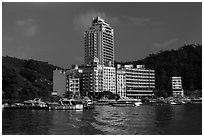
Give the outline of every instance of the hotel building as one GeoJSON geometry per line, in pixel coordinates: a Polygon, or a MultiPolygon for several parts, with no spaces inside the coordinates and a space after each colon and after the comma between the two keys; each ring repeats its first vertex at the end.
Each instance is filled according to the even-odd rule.
{"type": "Polygon", "coordinates": [[[92,25],[86,30],[84,34],[85,50],[85,67],[83,70],[83,76],[82,87],[83,95],[87,95],[89,92],[95,94],[97,94],[104,91],[109,91],[113,93],[116,93],[116,80],[115,76],[116,74],[114,66],[114,32],[110,25],[109,24],[105,22],[105,20],[97,16],[92,19],[92,25]]]}
{"type": "Polygon", "coordinates": [[[84,34],[85,50],[85,64],[87,64],[91,65],[94,61],[95,57],[99,59],[99,63],[100,65],[111,66],[113,67],[114,65],[114,31],[109,24],[104,21],[105,20],[97,16],[92,19],[92,26],[87,29],[84,34]]]}
{"type": "Polygon", "coordinates": [[[155,71],[153,70],[145,69],[144,65],[137,65],[135,69],[133,66],[134,65],[124,65],[123,67],[117,70],[117,90],[118,88],[117,93],[121,94],[122,91],[122,94],[128,97],[136,98],[151,97],[153,96],[153,91],[155,88],[155,71]],[[125,83],[123,83],[119,80],[122,78],[124,82],[125,83]],[[124,84],[125,86],[127,88],[124,88],[124,84]],[[125,89],[127,91],[124,93],[125,89]],[[120,85],[123,84],[122,86],[120,85]],[[122,77],[121,75],[122,73],[122,77]],[[122,87],[123,85],[123,89],[122,87]]]}

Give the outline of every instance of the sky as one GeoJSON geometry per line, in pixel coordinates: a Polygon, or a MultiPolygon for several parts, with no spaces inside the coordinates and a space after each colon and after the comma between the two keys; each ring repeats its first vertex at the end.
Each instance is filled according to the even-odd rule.
{"type": "Polygon", "coordinates": [[[181,47],[185,44],[202,44],[202,2],[166,2],[162,3],[156,2],[147,2],[143,3],[139,2],[98,2],[94,3],[88,2],[43,2],[30,2],[26,3],[18,2],[2,2],[2,56],[10,56],[25,59],[32,59],[41,61],[45,61],[51,64],[59,66],[63,68],[70,68],[72,64],[84,64],[84,31],[91,26],[92,17],[97,16],[103,17],[108,24],[114,29],[114,37],[115,61],[132,61],[142,59],[146,57],[150,54],[157,53],[163,50],[177,49],[181,47]]]}

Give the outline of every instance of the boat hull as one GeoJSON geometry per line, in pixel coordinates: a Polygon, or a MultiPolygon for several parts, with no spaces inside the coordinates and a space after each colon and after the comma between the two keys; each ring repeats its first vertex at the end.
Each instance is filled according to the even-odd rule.
{"type": "Polygon", "coordinates": [[[111,103],[112,106],[123,107],[134,107],[137,106],[133,103],[111,103]]]}
{"type": "Polygon", "coordinates": [[[47,109],[52,110],[82,110],[83,109],[83,105],[51,105],[47,107],[49,108],[47,109]]]}

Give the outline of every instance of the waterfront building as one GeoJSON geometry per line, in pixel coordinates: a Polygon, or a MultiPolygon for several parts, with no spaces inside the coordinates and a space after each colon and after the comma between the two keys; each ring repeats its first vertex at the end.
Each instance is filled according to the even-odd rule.
{"type": "Polygon", "coordinates": [[[182,87],[182,78],[180,76],[176,77],[174,77],[176,76],[172,77],[172,88],[173,96],[176,97],[180,97],[178,96],[183,97],[184,95],[184,93],[182,87]]]}
{"type": "Polygon", "coordinates": [[[94,61],[95,57],[99,59],[99,63],[100,65],[111,66],[113,67],[114,65],[114,31],[112,27],[107,23],[106,24],[105,20],[100,17],[97,16],[92,19],[92,26],[87,29],[84,34],[85,50],[85,64],[87,64],[91,65],[94,61]]]}
{"type": "Polygon", "coordinates": [[[122,69],[125,71],[125,78],[126,92],[126,96],[129,97],[135,98],[152,97],[154,95],[153,92],[153,91],[155,88],[155,71],[153,70],[147,69],[146,70],[144,65],[137,65],[135,69],[133,66],[134,65],[124,65],[122,69]]]}
{"type": "Polygon", "coordinates": [[[67,90],[65,89],[67,89],[66,85],[68,84],[66,84],[67,78],[66,71],[64,70],[59,70],[57,69],[53,71],[53,90],[51,94],[54,95],[60,96],[60,97],[64,96],[67,90]]]}
{"type": "Polygon", "coordinates": [[[66,86],[68,94],[70,94],[74,96],[80,96],[80,92],[82,87],[81,85],[82,75],[82,69],[79,69],[77,65],[72,65],[72,68],[67,70],[66,69],[67,81],[67,86],[66,86]]]}
{"type": "Polygon", "coordinates": [[[113,93],[116,93],[116,85],[115,76],[116,74],[114,66],[114,32],[113,28],[100,17],[97,16],[92,19],[92,25],[86,30],[84,34],[85,54],[85,68],[83,69],[82,88],[83,95],[87,95],[89,93],[93,94],[97,94],[104,91],[109,91],[113,93]]]}
{"type": "Polygon", "coordinates": [[[125,74],[125,70],[120,67],[122,66],[118,64],[117,66],[116,75],[116,93],[121,97],[126,97],[126,83],[125,74]]]}

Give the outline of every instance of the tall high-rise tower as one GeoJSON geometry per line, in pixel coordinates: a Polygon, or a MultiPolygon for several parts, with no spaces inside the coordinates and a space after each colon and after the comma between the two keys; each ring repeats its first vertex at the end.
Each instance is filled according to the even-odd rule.
{"type": "Polygon", "coordinates": [[[98,60],[100,65],[110,66],[114,66],[114,31],[110,26],[110,25],[105,22],[104,19],[101,18],[97,16],[92,19],[92,26],[87,29],[84,34],[85,44],[85,64],[92,64],[96,61],[94,60],[98,60]]]}

